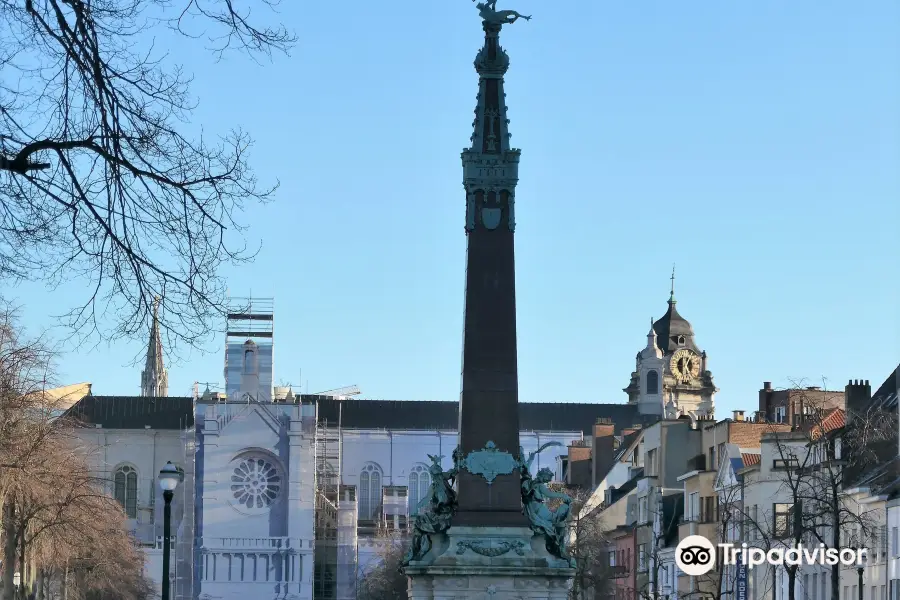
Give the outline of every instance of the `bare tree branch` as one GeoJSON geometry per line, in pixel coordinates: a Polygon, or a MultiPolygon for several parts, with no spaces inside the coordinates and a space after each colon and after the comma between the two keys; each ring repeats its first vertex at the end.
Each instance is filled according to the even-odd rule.
{"type": "Polygon", "coordinates": [[[194,139],[185,132],[195,106],[189,94],[190,78],[148,42],[155,28],[171,29],[192,38],[191,30],[208,27],[209,48],[219,57],[231,49],[268,57],[273,50],[286,52],[296,40],[285,28],[260,25],[250,19],[254,3],[271,10],[278,6],[271,0],[250,0],[243,6],[233,0],[182,0],[181,5],[163,0],[0,0],[0,280],[32,280],[56,284],[77,279],[91,282],[86,295],[61,320],[84,338],[134,336],[144,332],[156,296],[163,297],[160,326],[174,346],[179,341],[196,345],[221,326],[226,287],[219,273],[224,265],[245,263],[256,254],[243,243],[244,228],[237,219],[248,204],[270,200],[276,186],[260,187],[249,166],[247,157],[252,144],[247,134],[237,129],[218,140],[194,139]]]}

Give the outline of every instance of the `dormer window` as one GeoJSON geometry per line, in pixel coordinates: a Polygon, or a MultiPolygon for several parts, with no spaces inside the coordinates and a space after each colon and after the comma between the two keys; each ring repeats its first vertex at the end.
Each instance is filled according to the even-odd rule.
{"type": "Polygon", "coordinates": [[[685,344],[685,337],[682,335],[678,336],[677,337],[677,344],[680,346],[684,346],[685,344]]]}

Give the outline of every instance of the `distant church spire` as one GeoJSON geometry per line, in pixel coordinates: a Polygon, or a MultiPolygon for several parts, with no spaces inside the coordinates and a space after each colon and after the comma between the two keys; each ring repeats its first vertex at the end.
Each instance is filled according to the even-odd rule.
{"type": "Polygon", "coordinates": [[[162,343],[159,329],[158,314],[160,298],[156,297],[154,303],[153,319],[151,328],[145,367],[141,374],[141,396],[148,397],[164,397],[168,395],[168,383],[167,372],[164,366],[162,343]]]}

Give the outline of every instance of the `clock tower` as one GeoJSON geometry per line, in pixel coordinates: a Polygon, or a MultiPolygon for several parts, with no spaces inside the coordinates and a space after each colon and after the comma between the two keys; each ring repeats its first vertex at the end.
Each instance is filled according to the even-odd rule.
{"type": "Polygon", "coordinates": [[[684,415],[694,418],[714,415],[714,396],[717,391],[708,364],[707,354],[696,345],[692,325],[677,312],[674,294],[674,271],[666,315],[655,321],[651,320],[651,327],[647,337],[647,345],[636,357],[636,366],[628,386],[624,390],[628,395],[630,404],[637,404],[640,414],[657,415],[666,418],[675,418],[684,415]]]}

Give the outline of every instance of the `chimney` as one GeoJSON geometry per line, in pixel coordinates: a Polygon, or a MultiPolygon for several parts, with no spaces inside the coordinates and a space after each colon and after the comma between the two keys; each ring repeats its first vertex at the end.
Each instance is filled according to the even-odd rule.
{"type": "Polygon", "coordinates": [[[591,442],[591,457],[592,463],[591,484],[593,490],[603,479],[611,467],[613,459],[615,438],[614,433],[614,426],[609,418],[598,418],[596,423],[593,427],[593,434],[591,442]]]}
{"type": "Polygon", "coordinates": [[[848,424],[852,422],[854,414],[860,414],[865,412],[870,406],[872,396],[871,391],[871,387],[868,380],[850,380],[845,388],[845,395],[846,423],[848,424]]]}
{"type": "Polygon", "coordinates": [[[772,387],[772,383],[766,380],[763,384],[763,389],[759,390],[758,395],[758,414],[761,413],[765,418],[773,414],[773,407],[775,392],[772,387]]]}
{"type": "Polygon", "coordinates": [[[744,420],[744,412],[746,411],[740,410],[734,410],[733,413],[733,420],[736,422],[743,422],[744,420]]]}

